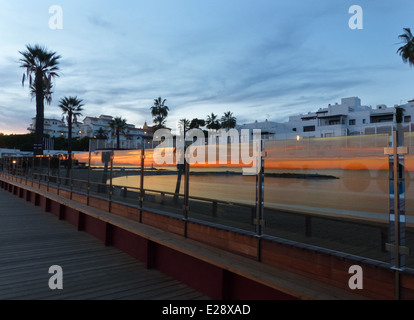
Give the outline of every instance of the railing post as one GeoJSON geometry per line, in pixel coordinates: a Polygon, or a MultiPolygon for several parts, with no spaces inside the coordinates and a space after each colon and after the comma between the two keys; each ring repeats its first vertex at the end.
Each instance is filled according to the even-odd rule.
{"type": "Polygon", "coordinates": [[[42,174],[41,176],[42,169],[41,162],[42,157],[40,156],[36,158],[39,159],[39,167],[38,182],[38,189],[40,189],[41,181],[42,174]]]}
{"type": "Polygon", "coordinates": [[[91,166],[91,148],[89,148],[88,161],[88,173],[87,180],[88,178],[87,185],[87,204],[89,207],[90,199],[90,184],[91,166]]]}
{"type": "Polygon", "coordinates": [[[141,159],[140,178],[140,194],[139,199],[140,213],[139,222],[142,223],[142,210],[144,198],[144,175],[145,157],[145,151],[144,146],[141,150],[141,159]]]}
{"type": "Polygon", "coordinates": [[[60,192],[60,184],[61,180],[60,175],[61,159],[61,155],[58,155],[58,175],[57,188],[57,192],[58,196],[60,192]]]}
{"type": "Polygon", "coordinates": [[[33,159],[32,164],[32,168],[31,179],[32,184],[31,182],[31,184],[32,188],[34,184],[34,180],[35,164],[35,158],[33,155],[32,161],[33,159]]]}
{"type": "MultiPolygon", "coordinates": [[[[17,159],[16,170],[16,180],[18,176],[19,178],[20,176],[20,184],[21,182],[21,175],[22,177],[21,170],[21,158],[19,158],[17,159]]],[[[17,183],[17,180],[16,181],[17,183]]]]}
{"type": "Polygon", "coordinates": [[[183,209],[184,229],[184,237],[188,238],[187,237],[187,230],[188,214],[190,210],[189,202],[190,188],[190,164],[187,160],[185,156],[185,154],[187,149],[188,148],[184,147],[184,200],[183,209]]]}
{"type": "Polygon", "coordinates": [[[111,150],[110,161],[110,179],[109,196],[109,212],[111,212],[112,202],[112,196],[113,192],[112,188],[113,184],[112,185],[113,173],[113,166],[114,154],[114,150],[111,150]]]}
{"type": "Polygon", "coordinates": [[[185,177],[184,186],[184,203],[183,207],[184,225],[184,236],[187,237],[187,225],[189,210],[189,182],[190,170],[190,166],[188,162],[184,157],[185,170],[184,173],[185,177]]]}
{"type": "Polygon", "coordinates": [[[50,177],[50,167],[51,157],[49,156],[47,157],[48,163],[48,169],[47,184],[47,190],[49,193],[50,177]]]}
{"type": "Polygon", "coordinates": [[[25,159],[25,184],[26,186],[28,182],[29,166],[29,159],[30,159],[28,156],[26,161],[25,159]]]}
{"type": "Polygon", "coordinates": [[[391,252],[391,269],[395,270],[395,296],[396,300],[400,300],[400,272],[404,270],[405,266],[405,255],[410,255],[410,248],[405,246],[405,200],[404,196],[405,192],[405,181],[404,155],[408,153],[408,148],[403,146],[403,132],[393,131],[392,142],[392,148],[385,148],[385,154],[389,155],[389,173],[390,187],[389,216],[390,238],[390,243],[386,243],[386,249],[391,252]]]}
{"type": "Polygon", "coordinates": [[[264,141],[260,140],[260,142],[254,142],[253,145],[257,150],[258,159],[257,160],[257,167],[258,171],[256,175],[256,217],[255,221],[256,229],[256,236],[258,240],[258,244],[257,257],[258,261],[261,261],[261,238],[263,233],[264,223],[264,159],[265,155],[264,150],[264,141]]]}
{"type": "Polygon", "coordinates": [[[70,198],[72,201],[73,195],[73,174],[74,168],[73,164],[74,160],[73,159],[72,154],[69,154],[68,163],[70,171],[70,198]]]}

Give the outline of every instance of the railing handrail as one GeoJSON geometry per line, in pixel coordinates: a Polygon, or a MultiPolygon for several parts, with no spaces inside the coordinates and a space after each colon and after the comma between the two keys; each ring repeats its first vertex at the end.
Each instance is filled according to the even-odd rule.
{"type": "MultiPolygon", "coordinates": [[[[139,195],[136,200],[139,201],[141,209],[145,205],[144,201],[151,201],[143,198],[145,194],[154,193],[164,195],[161,198],[162,206],[166,200],[166,195],[180,198],[180,205],[184,199],[182,209],[182,213],[184,220],[188,220],[188,213],[191,212],[189,206],[189,200],[211,203],[213,215],[218,213],[217,204],[226,205],[243,208],[247,208],[251,209],[252,224],[256,229],[256,235],[260,238],[263,234],[262,230],[265,225],[264,216],[264,209],[269,210],[279,210],[283,212],[283,209],[279,209],[265,206],[263,195],[264,191],[264,170],[256,174],[256,200],[255,204],[243,203],[200,196],[192,196],[188,184],[192,172],[188,166],[180,173],[171,171],[171,174],[182,174],[184,181],[184,193],[145,188],[145,177],[151,176],[145,172],[152,167],[145,164],[145,150],[142,150],[141,156],[135,155],[140,159],[134,159],[134,163],[142,163],[132,167],[123,167],[114,161],[114,151],[109,152],[111,156],[106,159],[102,158],[102,161],[106,161],[105,165],[99,166],[95,166],[91,159],[91,151],[88,156],[89,164],[84,165],[78,170],[88,171],[88,180],[73,176],[75,170],[74,166],[65,160],[65,169],[61,168],[61,159],[58,157],[58,163],[53,163],[53,167],[50,166],[52,157],[43,157],[45,158],[34,157],[32,162],[30,157],[12,158],[17,161],[16,166],[11,166],[10,160],[3,158],[0,159],[0,164],[4,171],[12,170],[13,177],[19,172],[13,170],[21,170],[19,173],[27,179],[38,177],[39,186],[44,183],[40,181],[43,177],[46,185],[54,184],[57,182],[49,180],[57,179],[58,187],[62,181],[71,181],[65,185],[70,188],[71,196],[74,188],[83,189],[85,183],[88,190],[88,198],[91,186],[106,187],[102,189],[98,188],[98,192],[106,193],[110,202],[121,195],[114,190],[120,188],[124,190],[123,197],[128,197],[128,190],[138,191],[139,195]],[[125,170],[125,172],[135,171],[140,179],[139,186],[128,186],[117,184],[113,184],[113,180],[120,170],[125,170]],[[101,177],[107,181],[93,181],[90,176],[90,172],[105,171],[109,175],[101,177]],[[25,159],[25,163],[20,163],[19,159],[25,159]],[[64,170],[67,174],[61,175],[64,170]],[[108,185],[108,178],[110,181],[108,185]]],[[[305,216],[306,219],[314,217],[336,220],[331,217],[327,216],[314,214],[308,214],[305,212],[296,213],[305,216]]],[[[261,145],[261,156],[262,168],[264,168],[264,159],[266,155],[264,152],[264,144],[261,145]]],[[[74,162],[80,159],[85,163],[86,156],[83,158],[71,158],[74,162]]],[[[353,219],[339,219],[342,221],[353,219]]],[[[362,222],[356,219],[358,224],[362,222]]],[[[97,192],[95,187],[93,193],[97,192]]],[[[377,152],[381,148],[379,145],[377,152]]],[[[180,208],[176,206],[175,210],[180,208]]],[[[206,204],[201,207],[205,208],[206,204]]],[[[110,155],[107,151],[106,155],[110,155]]]]}

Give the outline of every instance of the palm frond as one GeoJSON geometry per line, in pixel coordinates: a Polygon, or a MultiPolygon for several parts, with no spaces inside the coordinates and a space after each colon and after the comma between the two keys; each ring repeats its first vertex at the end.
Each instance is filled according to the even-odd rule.
{"type": "Polygon", "coordinates": [[[82,115],[81,111],[83,111],[83,100],[79,99],[76,97],[65,97],[60,100],[58,107],[60,107],[63,113],[62,112],[63,115],[67,114],[69,118],[67,118],[68,122],[74,118],[78,117],[82,115]]]}
{"type": "Polygon", "coordinates": [[[38,94],[40,94],[47,104],[51,104],[53,92],[52,90],[53,84],[53,79],[58,76],[60,55],[57,55],[56,52],[48,51],[46,48],[36,44],[37,45],[26,45],[26,51],[19,51],[22,57],[19,59],[20,67],[26,69],[22,79],[22,86],[24,86],[27,80],[29,83],[30,93],[32,98],[38,94]],[[40,86],[41,84],[42,88],[36,88],[36,86],[40,86]]]}
{"type": "Polygon", "coordinates": [[[400,40],[401,38],[405,44],[398,49],[397,52],[401,57],[404,63],[409,63],[410,66],[414,66],[414,37],[410,29],[411,28],[404,28],[405,33],[400,35],[399,36],[400,40]]]}

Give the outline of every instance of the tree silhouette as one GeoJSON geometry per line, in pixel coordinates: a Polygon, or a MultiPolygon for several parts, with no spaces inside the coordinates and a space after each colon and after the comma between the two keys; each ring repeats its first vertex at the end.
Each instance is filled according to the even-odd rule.
{"type": "Polygon", "coordinates": [[[109,123],[111,130],[112,135],[116,137],[117,141],[117,148],[119,151],[120,147],[120,136],[121,134],[125,136],[127,139],[126,131],[128,126],[127,123],[126,119],[122,119],[121,117],[116,117],[116,118],[110,121],[109,123]]]}
{"type": "Polygon", "coordinates": [[[73,123],[77,123],[77,118],[82,115],[81,111],[83,111],[83,105],[81,100],[76,97],[65,97],[60,100],[59,105],[62,111],[64,117],[66,114],[66,119],[68,126],[68,149],[69,159],[71,158],[72,150],[72,129],[73,123]]]}
{"type": "Polygon", "coordinates": [[[220,121],[221,121],[221,127],[226,129],[229,130],[233,128],[235,128],[236,124],[237,121],[232,112],[228,111],[229,112],[225,112],[220,121]]]}
{"type": "Polygon", "coordinates": [[[404,33],[400,35],[399,36],[400,40],[401,38],[405,44],[398,49],[397,51],[400,55],[401,56],[404,63],[408,63],[410,66],[414,66],[414,37],[410,29],[411,28],[404,28],[404,33]]]}
{"type": "Polygon", "coordinates": [[[50,52],[45,48],[38,45],[26,45],[26,51],[18,52],[23,56],[20,60],[20,67],[25,69],[27,71],[23,74],[22,83],[23,87],[26,80],[29,81],[31,96],[36,98],[36,113],[35,142],[34,155],[43,155],[43,143],[44,121],[44,102],[50,104],[52,100],[52,94],[53,80],[57,77],[59,77],[59,60],[61,57],[54,52],[50,52]]]}
{"type": "Polygon", "coordinates": [[[212,115],[208,115],[205,123],[206,123],[207,130],[208,129],[213,130],[217,130],[221,128],[220,122],[219,121],[217,117],[218,116],[213,113],[210,114],[212,115]]]}
{"type": "Polygon", "coordinates": [[[153,117],[153,120],[155,124],[157,129],[163,128],[165,127],[166,119],[168,115],[169,109],[169,107],[165,105],[166,99],[163,100],[160,96],[159,98],[155,99],[154,98],[154,103],[152,107],[149,109],[151,109],[151,113],[153,117]]]}

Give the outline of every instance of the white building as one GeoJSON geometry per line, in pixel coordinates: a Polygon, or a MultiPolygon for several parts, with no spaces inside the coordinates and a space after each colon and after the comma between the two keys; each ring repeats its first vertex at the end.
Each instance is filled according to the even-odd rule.
{"type": "Polygon", "coordinates": [[[101,115],[100,117],[86,117],[83,122],[82,135],[84,137],[88,137],[92,138],[99,134],[98,133],[99,129],[102,129],[109,137],[110,127],[109,122],[114,119],[113,118],[112,116],[101,115]]]}
{"type": "MultiPolygon", "coordinates": [[[[102,115],[98,118],[94,117],[87,117],[84,119],[81,131],[81,137],[85,137],[94,138],[98,135],[100,130],[105,133],[109,141],[117,139],[111,133],[110,122],[114,117],[106,115],[102,115]]],[[[146,138],[148,138],[148,133],[143,129],[137,128],[132,124],[127,124],[127,128],[125,132],[125,136],[121,134],[120,139],[122,141],[135,141],[142,142],[146,138]]]]}
{"type": "MultiPolygon", "coordinates": [[[[44,134],[48,134],[52,138],[56,138],[61,137],[68,138],[68,127],[64,121],[55,119],[48,119],[44,118],[44,134]]],[[[72,127],[72,137],[75,138],[81,137],[82,123],[74,123],[72,127]]],[[[27,130],[32,133],[35,132],[36,122],[36,118],[32,118],[32,123],[27,130]]]]}
{"type": "MultiPolygon", "coordinates": [[[[54,119],[50,118],[44,118],[44,134],[48,134],[52,138],[56,138],[61,137],[68,138],[68,128],[65,122],[61,120],[54,119]]],[[[82,123],[74,123],[72,131],[72,137],[77,138],[81,136],[82,123]]],[[[36,125],[36,118],[32,118],[32,122],[29,126],[27,130],[32,133],[36,132],[35,131],[36,125]]]]}
{"type": "MultiPolygon", "coordinates": [[[[280,140],[293,139],[305,137],[312,138],[347,136],[368,134],[391,133],[395,127],[396,106],[392,107],[388,107],[385,105],[379,105],[375,108],[361,105],[361,100],[357,97],[343,98],[340,104],[336,103],[327,107],[314,112],[291,116],[287,122],[280,123],[265,121],[242,125],[237,127],[239,129],[261,129],[263,140],[280,140]]],[[[412,119],[414,119],[414,100],[410,100],[407,104],[399,106],[404,109],[404,130],[409,131],[413,131],[412,119]]]]}
{"type": "MultiPolygon", "coordinates": [[[[102,115],[99,117],[86,117],[82,123],[78,122],[73,124],[72,137],[77,138],[81,138],[85,137],[94,138],[98,135],[99,130],[102,129],[108,137],[109,140],[114,139],[111,135],[110,121],[114,119],[112,116],[102,115]]],[[[49,118],[44,118],[44,134],[48,134],[51,137],[68,137],[68,127],[65,121],[49,118]]],[[[121,140],[140,140],[149,135],[146,130],[137,128],[132,124],[127,124],[126,136],[121,136],[121,140]]],[[[31,123],[28,128],[28,132],[34,132],[36,125],[36,118],[33,118],[31,123]]]]}

